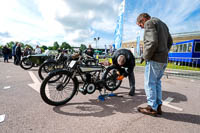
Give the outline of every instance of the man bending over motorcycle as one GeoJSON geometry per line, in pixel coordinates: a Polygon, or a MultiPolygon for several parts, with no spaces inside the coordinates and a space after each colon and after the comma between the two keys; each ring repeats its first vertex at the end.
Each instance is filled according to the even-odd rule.
{"type": "Polygon", "coordinates": [[[116,65],[117,66],[121,76],[122,74],[125,78],[126,77],[128,76],[129,80],[130,90],[129,94],[130,96],[134,96],[135,94],[135,81],[134,72],[135,62],[135,58],[131,51],[127,49],[120,49],[116,51],[115,52],[112,59],[113,63],[113,65],[116,65]]]}

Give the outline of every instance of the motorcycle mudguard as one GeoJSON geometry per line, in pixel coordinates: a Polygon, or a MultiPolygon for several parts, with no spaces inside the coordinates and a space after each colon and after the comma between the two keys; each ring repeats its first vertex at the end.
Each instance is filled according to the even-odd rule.
{"type": "Polygon", "coordinates": [[[53,63],[57,63],[55,59],[50,58],[46,60],[45,59],[44,63],[48,62],[53,63]]]}

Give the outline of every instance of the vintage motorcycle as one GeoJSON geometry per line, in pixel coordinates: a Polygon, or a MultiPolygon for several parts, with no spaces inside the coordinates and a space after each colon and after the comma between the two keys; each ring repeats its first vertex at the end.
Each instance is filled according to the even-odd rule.
{"type": "Polygon", "coordinates": [[[54,59],[50,59],[45,61],[45,62],[40,65],[38,72],[38,74],[41,80],[45,80],[43,79],[48,76],[48,73],[57,69],[62,69],[68,66],[70,62],[69,56],[64,55],[63,53],[59,53],[54,59]]]}
{"type": "Polygon", "coordinates": [[[114,91],[114,90],[118,89],[121,84],[122,80],[117,80],[118,76],[117,71],[118,71],[115,66],[113,66],[106,68],[102,65],[98,63],[97,64],[93,64],[87,63],[89,59],[84,55],[80,55],[82,56],[79,56],[78,60],[72,60],[69,65],[67,69],[59,69],[52,72],[44,79],[41,85],[40,90],[40,94],[44,102],[50,105],[57,106],[65,104],[71,100],[76,93],[80,92],[85,95],[86,94],[93,94],[97,89],[101,94],[101,92],[103,88],[110,91],[114,91]],[[83,83],[83,87],[79,87],[78,75],[82,79],[83,83]],[[54,80],[53,81],[55,82],[48,82],[50,81],[54,80]]]}
{"type": "MultiPolygon", "coordinates": [[[[80,53],[79,53],[72,55],[64,55],[63,53],[59,53],[55,58],[56,59],[51,59],[47,60],[39,67],[38,74],[41,80],[43,80],[47,77],[50,72],[55,70],[58,69],[65,69],[63,68],[67,69],[69,64],[72,60],[77,60],[80,53]]],[[[94,64],[98,63],[98,60],[92,57],[88,56],[86,61],[85,64],[94,64]]],[[[50,81],[48,82],[54,82],[54,80],[50,81]]]]}
{"type": "Polygon", "coordinates": [[[50,59],[50,60],[54,58],[55,56],[56,55],[52,54],[52,51],[48,51],[43,54],[39,54],[24,56],[20,62],[20,66],[24,69],[27,70],[33,68],[31,67],[35,67],[39,66],[45,61],[50,59]]]}

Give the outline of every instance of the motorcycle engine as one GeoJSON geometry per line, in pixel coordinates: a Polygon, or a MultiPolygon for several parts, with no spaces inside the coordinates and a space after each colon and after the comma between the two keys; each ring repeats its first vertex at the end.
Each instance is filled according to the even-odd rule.
{"type": "Polygon", "coordinates": [[[87,92],[89,94],[90,94],[94,93],[96,89],[95,84],[91,83],[87,84],[86,84],[84,88],[87,92]]]}

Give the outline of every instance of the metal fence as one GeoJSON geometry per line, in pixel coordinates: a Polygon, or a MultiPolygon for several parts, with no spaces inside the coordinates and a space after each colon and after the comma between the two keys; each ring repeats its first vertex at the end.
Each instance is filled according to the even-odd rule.
{"type": "MultiPolygon", "coordinates": [[[[169,57],[169,60],[168,65],[165,71],[165,76],[169,77],[170,76],[175,76],[187,78],[198,79],[200,80],[200,58],[187,58],[169,57]]],[[[138,57],[136,60],[136,66],[135,71],[144,71],[144,65],[141,65],[139,64],[140,60],[138,57]]]]}

